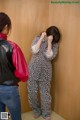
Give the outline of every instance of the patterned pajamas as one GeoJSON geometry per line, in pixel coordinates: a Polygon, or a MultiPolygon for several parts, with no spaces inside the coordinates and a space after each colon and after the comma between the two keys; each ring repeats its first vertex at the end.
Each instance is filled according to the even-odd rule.
{"type": "Polygon", "coordinates": [[[28,94],[29,102],[31,107],[34,111],[37,116],[41,115],[41,113],[44,118],[47,117],[51,116],[50,115],[51,109],[51,102],[50,87],[50,85],[51,87],[50,82],[52,78],[52,68],[51,61],[57,54],[58,48],[58,44],[54,44],[52,47],[52,52],[54,53],[50,56],[48,56],[46,52],[47,48],[48,45],[46,40],[45,39],[43,40],[41,45],[40,48],[37,53],[34,53],[32,49],[33,46],[36,45],[37,41],[38,43],[39,37],[36,37],[33,42],[32,45],[31,49],[33,54],[29,64],[29,73],[28,88],[28,94]],[[38,101],[38,86],[40,90],[40,96],[41,104],[41,108],[38,101]]]}

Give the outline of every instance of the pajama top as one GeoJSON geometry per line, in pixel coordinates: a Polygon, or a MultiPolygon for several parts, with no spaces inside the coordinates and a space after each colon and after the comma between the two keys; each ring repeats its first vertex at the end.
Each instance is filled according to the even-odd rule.
{"type": "Polygon", "coordinates": [[[58,52],[58,48],[59,44],[57,43],[53,44],[52,47],[50,54],[47,53],[48,43],[46,39],[45,38],[43,39],[39,50],[35,48],[35,46],[38,41],[40,37],[38,35],[33,41],[32,45],[31,46],[32,55],[29,65],[29,79],[40,81],[44,81],[42,80],[47,81],[45,80],[50,81],[52,78],[52,66],[51,62],[56,56],[58,52]]]}

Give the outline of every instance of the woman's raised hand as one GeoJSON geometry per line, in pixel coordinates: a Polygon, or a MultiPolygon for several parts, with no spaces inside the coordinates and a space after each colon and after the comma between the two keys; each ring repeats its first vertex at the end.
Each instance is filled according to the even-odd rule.
{"type": "Polygon", "coordinates": [[[46,32],[42,32],[40,39],[41,38],[42,39],[46,36],[46,32]]]}

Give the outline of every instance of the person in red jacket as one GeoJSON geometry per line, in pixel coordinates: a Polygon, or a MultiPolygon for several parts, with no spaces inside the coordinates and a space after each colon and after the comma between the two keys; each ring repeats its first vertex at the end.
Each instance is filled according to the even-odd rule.
{"type": "Polygon", "coordinates": [[[8,109],[11,115],[11,119],[14,120],[22,120],[21,115],[21,107],[20,98],[18,90],[18,86],[19,86],[18,84],[20,81],[25,82],[28,80],[28,68],[27,63],[22,52],[20,48],[17,44],[7,40],[7,36],[12,27],[10,18],[9,17],[6,13],[0,12],[0,120],[3,118],[1,118],[2,116],[2,112],[5,112],[5,107],[7,106],[8,109]]]}

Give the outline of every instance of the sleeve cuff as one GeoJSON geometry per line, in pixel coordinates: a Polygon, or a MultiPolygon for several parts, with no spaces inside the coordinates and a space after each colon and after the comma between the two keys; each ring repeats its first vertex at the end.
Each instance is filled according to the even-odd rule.
{"type": "Polygon", "coordinates": [[[39,49],[36,48],[36,45],[33,45],[32,48],[32,52],[35,54],[39,52],[39,49]]]}
{"type": "Polygon", "coordinates": [[[51,49],[50,53],[46,52],[46,56],[47,58],[51,58],[53,55],[53,51],[51,49]]]}

